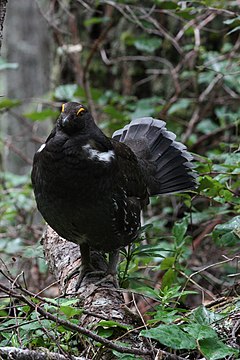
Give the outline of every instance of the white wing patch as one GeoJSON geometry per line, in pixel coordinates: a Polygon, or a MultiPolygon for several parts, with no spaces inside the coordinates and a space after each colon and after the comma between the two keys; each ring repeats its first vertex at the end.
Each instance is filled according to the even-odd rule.
{"type": "Polygon", "coordinates": [[[43,143],[37,151],[39,153],[40,152],[45,148],[46,144],[44,142],[44,145],[43,143]]]}
{"type": "Polygon", "coordinates": [[[100,161],[107,162],[111,162],[112,159],[114,159],[115,155],[113,150],[109,150],[106,152],[102,152],[92,148],[89,144],[82,146],[82,149],[86,152],[90,159],[97,159],[100,161]]]}

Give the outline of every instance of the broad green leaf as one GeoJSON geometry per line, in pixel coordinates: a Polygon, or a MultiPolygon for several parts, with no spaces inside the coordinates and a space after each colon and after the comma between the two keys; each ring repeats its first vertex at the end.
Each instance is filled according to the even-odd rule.
{"type": "Polygon", "coordinates": [[[141,331],[140,335],[143,336],[155,339],[164,345],[169,347],[173,349],[188,349],[188,350],[197,348],[196,347],[196,342],[194,338],[190,335],[182,330],[179,326],[175,325],[176,324],[168,325],[162,324],[155,328],[150,329],[141,331]]]}
{"type": "Polygon", "coordinates": [[[81,315],[83,313],[83,309],[75,308],[71,306],[60,306],[60,311],[64,313],[68,318],[70,318],[76,315],[81,315]]]}
{"type": "Polygon", "coordinates": [[[177,5],[176,1],[168,1],[158,0],[154,0],[154,3],[159,6],[159,7],[163,9],[167,9],[171,10],[179,8],[178,7],[178,3],[177,5]]]}
{"type": "Polygon", "coordinates": [[[20,105],[21,103],[21,101],[19,100],[7,98],[1,98],[0,96],[0,109],[5,109],[15,107],[20,105]]]}
{"type": "Polygon", "coordinates": [[[79,303],[79,299],[60,299],[57,301],[61,300],[60,301],[61,306],[71,306],[76,304],[79,303]]]}
{"type": "Polygon", "coordinates": [[[190,107],[192,103],[192,99],[182,98],[184,99],[180,99],[175,103],[171,106],[168,112],[169,115],[171,115],[175,113],[184,111],[190,107]]]}
{"type": "Polygon", "coordinates": [[[68,84],[64,85],[61,85],[56,88],[54,94],[55,98],[61,101],[67,101],[67,100],[71,101],[74,97],[74,95],[77,89],[77,85],[75,84],[68,84]]]}
{"type": "Polygon", "coordinates": [[[168,308],[164,309],[158,309],[156,313],[154,315],[154,319],[147,322],[150,324],[156,322],[156,320],[166,323],[170,323],[169,324],[180,318],[180,315],[178,314],[179,310],[173,309],[175,310],[171,310],[168,308]]]}
{"type": "Polygon", "coordinates": [[[213,239],[215,241],[221,245],[233,246],[240,243],[240,216],[236,216],[229,221],[223,224],[220,224],[216,225],[212,233],[213,239]]]}
{"type": "MultiPolygon", "coordinates": [[[[119,360],[130,360],[134,359],[137,360],[141,360],[144,358],[140,357],[136,357],[136,355],[126,354],[120,353],[116,351],[113,351],[113,353],[116,357],[119,360]]],[[[124,343],[123,346],[126,346],[124,343]]]]}
{"type": "Polygon", "coordinates": [[[159,102],[159,99],[156,97],[153,97],[149,98],[145,98],[141,99],[136,103],[136,107],[135,111],[131,114],[131,119],[139,118],[142,117],[146,116],[150,116],[154,115],[155,111],[155,108],[159,102]]]}
{"type": "Polygon", "coordinates": [[[55,118],[59,115],[59,111],[54,111],[53,109],[47,108],[39,112],[35,111],[37,112],[27,113],[23,114],[23,116],[34,121],[38,121],[45,120],[50,117],[55,118]]]}
{"type": "Polygon", "coordinates": [[[202,325],[209,325],[223,318],[224,316],[219,314],[213,313],[215,312],[210,311],[205,307],[203,306],[201,306],[194,310],[191,316],[189,317],[192,319],[196,322],[202,325]]]}
{"type": "Polygon", "coordinates": [[[202,325],[198,323],[191,323],[183,327],[183,330],[190,334],[192,336],[197,340],[200,340],[208,338],[214,338],[218,339],[218,336],[215,330],[209,325],[202,325]]]}
{"type": "Polygon", "coordinates": [[[183,240],[187,230],[188,226],[188,218],[186,217],[180,222],[176,222],[174,225],[172,232],[177,242],[177,244],[181,244],[183,240]]]}
{"type": "Polygon", "coordinates": [[[201,353],[205,356],[207,360],[211,360],[226,359],[227,356],[235,355],[239,355],[239,352],[235,349],[232,348],[226,345],[221,341],[219,339],[213,338],[209,338],[207,339],[199,340],[199,345],[201,353]]]}
{"type": "Polygon", "coordinates": [[[166,258],[161,262],[160,267],[161,270],[169,270],[167,269],[172,268],[173,264],[174,264],[176,259],[174,258],[176,257],[168,257],[166,258]]]}
{"type": "Polygon", "coordinates": [[[149,37],[138,37],[133,43],[137,50],[144,51],[150,53],[152,53],[161,46],[162,42],[163,41],[159,38],[149,37]]]}
{"type": "Polygon", "coordinates": [[[112,328],[106,328],[98,327],[97,331],[98,335],[103,337],[104,338],[108,338],[113,335],[114,331],[112,328]]]}
{"type": "Polygon", "coordinates": [[[115,119],[119,120],[123,120],[125,116],[124,113],[124,112],[117,110],[115,106],[110,105],[106,105],[103,110],[106,114],[110,115],[112,120],[115,119]]]}
{"type": "Polygon", "coordinates": [[[172,269],[168,269],[162,278],[161,288],[163,289],[168,288],[170,288],[175,281],[176,279],[176,272],[172,269]]]}

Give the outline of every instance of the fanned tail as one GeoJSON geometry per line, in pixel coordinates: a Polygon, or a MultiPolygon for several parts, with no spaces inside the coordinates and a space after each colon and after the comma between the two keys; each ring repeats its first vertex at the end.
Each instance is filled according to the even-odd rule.
{"type": "Polygon", "coordinates": [[[194,189],[196,186],[196,174],[194,171],[192,162],[193,158],[187,151],[186,146],[179,142],[175,141],[176,136],[174,133],[167,131],[165,122],[161,120],[157,120],[150,117],[146,117],[132,120],[130,124],[126,125],[124,128],[117,131],[113,134],[113,138],[118,141],[126,143],[137,156],[141,165],[146,178],[150,194],[153,195],[183,191],[194,189]]]}

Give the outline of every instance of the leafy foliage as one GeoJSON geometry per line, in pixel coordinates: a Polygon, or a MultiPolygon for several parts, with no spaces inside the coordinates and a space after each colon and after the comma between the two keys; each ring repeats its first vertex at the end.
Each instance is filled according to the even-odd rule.
{"type": "MultiPolygon", "coordinates": [[[[93,1],[87,8],[80,4],[73,6],[69,2],[67,11],[61,7],[54,9],[52,24],[61,17],[61,37],[57,26],[53,25],[56,53],[54,68],[64,70],[56,76],[54,89],[44,96],[43,102],[36,107],[32,104],[23,110],[18,106],[24,104],[22,99],[0,98],[0,111],[20,118],[31,132],[33,141],[39,143],[35,130],[38,123],[46,125],[55,120],[61,103],[69,100],[87,103],[104,131],[109,135],[132,119],[141,116],[151,116],[165,120],[169,129],[177,134],[178,138],[186,144],[194,156],[199,185],[195,193],[154,198],[144,213],[144,224],[140,238],[127,249],[123,249],[119,273],[122,287],[129,288],[147,298],[140,305],[149,318],[147,328],[141,332],[142,336],[152,338],[162,345],[175,350],[180,354],[186,350],[192,351],[196,359],[203,356],[208,359],[238,358],[237,353],[228,340],[219,334],[217,324],[224,321],[223,317],[238,309],[228,308],[224,314],[210,311],[200,304],[206,299],[211,300],[223,292],[239,295],[235,285],[238,274],[240,226],[239,213],[240,209],[239,190],[240,186],[239,119],[240,78],[239,73],[239,25],[238,4],[234,1],[207,0],[187,2],[151,0],[138,4],[134,1],[93,1]],[[77,42],[81,45],[82,51],[73,55],[62,43],[70,45],[77,42]],[[74,21],[77,32],[71,33],[68,16],[74,21]],[[195,305],[199,306],[191,313],[186,309],[195,305]]],[[[5,161],[1,160],[0,205],[0,249],[2,261],[9,267],[17,258],[35,265],[42,277],[42,289],[46,286],[45,279],[46,270],[39,245],[33,246],[40,237],[43,226],[39,224],[32,195],[28,169],[25,175],[14,174],[9,171],[5,161]]],[[[16,304],[17,313],[7,318],[12,305],[8,299],[1,304],[0,345],[39,347],[43,346],[53,351],[57,350],[54,339],[58,338],[66,351],[76,355],[79,351],[76,334],[42,317],[24,304],[16,304]],[[14,326],[17,318],[18,332],[14,326]]],[[[56,303],[43,305],[50,311],[56,312],[63,318],[75,323],[82,313],[70,300],[56,303]]],[[[26,161],[27,155],[15,148],[15,139],[10,133],[8,141],[3,134],[0,139],[0,148],[3,155],[8,150],[26,161]]],[[[114,329],[123,326],[111,321],[100,321],[96,330],[102,337],[109,338],[114,335],[114,329]]],[[[18,71],[17,64],[1,61],[0,70],[18,71]]],[[[114,353],[123,360],[133,356],[114,353]]],[[[42,12],[48,12],[47,8],[42,4],[42,12]]],[[[27,282],[31,283],[31,276],[27,276],[27,282]]],[[[42,129],[37,135],[42,137],[42,129]]]]}

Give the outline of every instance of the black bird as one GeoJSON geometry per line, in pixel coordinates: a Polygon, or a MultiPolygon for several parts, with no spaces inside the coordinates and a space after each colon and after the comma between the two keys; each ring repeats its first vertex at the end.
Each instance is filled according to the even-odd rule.
{"type": "Polygon", "coordinates": [[[103,251],[109,253],[109,260],[108,273],[115,276],[118,257],[118,249],[133,242],[138,236],[140,227],[140,211],[149,201],[149,196],[194,189],[196,176],[192,170],[192,157],[186,150],[184,145],[174,140],[176,136],[165,129],[165,122],[148,117],[136,119],[122,129],[115,132],[112,138],[107,138],[97,126],[91,114],[82,104],[75,102],[68,102],[62,106],[62,111],[53,130],[34,156],[32,175],[32,182],[38,209],[48,224],[62,237],[80,245],[82,263],[78,287],[86,273],[93,270],[91,263],[90,248],[103,251]]]}

